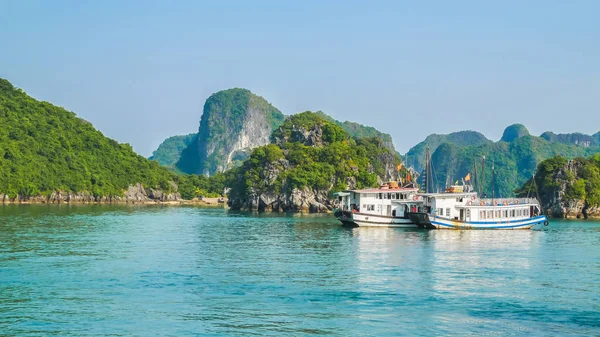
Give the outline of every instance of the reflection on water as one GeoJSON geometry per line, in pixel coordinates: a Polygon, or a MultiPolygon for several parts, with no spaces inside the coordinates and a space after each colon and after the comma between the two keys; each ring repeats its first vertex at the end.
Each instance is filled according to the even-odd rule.
{"type": "Polygon", "coordinates": [[[116,336],[145,335],[181,336],[190,335],[331,335],[348,336],[445,335],[597,335],[600,330],[600,282],[600,224],[596,222],[554,222],[543,231],[434,231],[410,229],[343,228],[330,215],[259,215],[215,209],[177,207],[85,206],[0,206],[0,335],[112,335],[116,336]]]}

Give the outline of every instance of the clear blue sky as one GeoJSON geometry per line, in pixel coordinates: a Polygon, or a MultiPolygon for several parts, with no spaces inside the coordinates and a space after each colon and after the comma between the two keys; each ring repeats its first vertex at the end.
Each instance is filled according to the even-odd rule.
{"type": "Polygon", "coordinates": [[[232,87],[245,87],[266,98],[287,115],[307,110],[323,110],[338,119],[355,121],[373,126],[392,135],[399,151],[404,152],[430,134],[474,129],[497,141],[506,125],[517,122],[525,124],[534,135],[544,131],[596,133],[600,128],[600,1],[367,1],[190,1],[0,0],[0,75],[37,98],[60,105],[90,121],[107,136],[132,144],[135,150],[147,157],[165,137],[197,131],[204,100],[213,92],[232,87]]]}

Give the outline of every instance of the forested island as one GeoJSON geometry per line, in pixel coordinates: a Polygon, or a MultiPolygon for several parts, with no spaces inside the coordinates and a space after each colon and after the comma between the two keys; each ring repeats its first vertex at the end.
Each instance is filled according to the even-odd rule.
{"type": "Polygon", "coordinates": [[[595,154],[588,158],[578,157],[571,160],[561,156],[557,156],[543,161],[538,167],[536,175],[526,182],[521,188],[516,191],[519,196],[537,196],[545,213],[553,217],[568,218],[577,218],[600,217],[600,154],[595,154]]]}
{"type": "Polygon", "coordinates": [[[23,91],[14,87],[9,81],[0,78],[0,164],[0,202],[81,202],[160,201],[191,199],[199,194],[220,195],[224,187],[223,176],[216,176],[210,179],[204,176],[176,174],[155,161],[149,160],[135,153],[130,145],[119,143],[106,137],[88,122],[78,117],[74,113],[46,102],[39,101],[29,96],[23,91]]]}

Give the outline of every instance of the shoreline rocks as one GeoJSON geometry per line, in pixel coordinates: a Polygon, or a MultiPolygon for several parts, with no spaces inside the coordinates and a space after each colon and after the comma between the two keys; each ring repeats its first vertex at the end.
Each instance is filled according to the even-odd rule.
{"type": "Polygon", "coordinates": [[[125,192],[123,196],[95,196],[86,191],[78,192],[77,193],[71,192],[55,191],[46,196],[41,195],[30,197],[19,195],[12,198],[5,194],[0,193],[0,204],[59,204],[63,203],[74,204],[98,204],[102,203],[109,204],[172,204],[204,204],[208,205],[217,204],[217,202],[211,202],[204,200],[184,200],[179,193],[166,193],[160,190],[148,188],[144,188],[141,184],[131,185],[125,192]]]}

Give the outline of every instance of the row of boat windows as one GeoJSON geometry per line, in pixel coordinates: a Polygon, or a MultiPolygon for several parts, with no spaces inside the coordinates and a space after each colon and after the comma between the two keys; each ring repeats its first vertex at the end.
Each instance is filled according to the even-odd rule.
{"type": "Polygon", "coordinates": [[[520,209],[504,210],[480,210],[480,219],[506,218],[513,217],[526,217],[530,215],[530,210],[527,208],[518,208],[520,209]]]}
{"type": "MultiPolygon", "coordinates": [[[[407,194],[399,193],[376,193],[375,196],[376,199],[389,199],[394,200],[398,199],[399,200],[407,199],[409,198],[405,195],[407,194]]],[[[372,194],[370,194],[362,193],[361,196],[362,198],[371,197],[372,197],[372,194]]]]}
{"type": "MultiPolygon", "coordinates": [[[[375,205],[373,205],[363,204],[362,207],[365,210],[370,211],[374,211],[375,209],[375,205]]],[[[377,211],[380,212],[381,210],[381,205],[377,205],[377,211]]]]}

